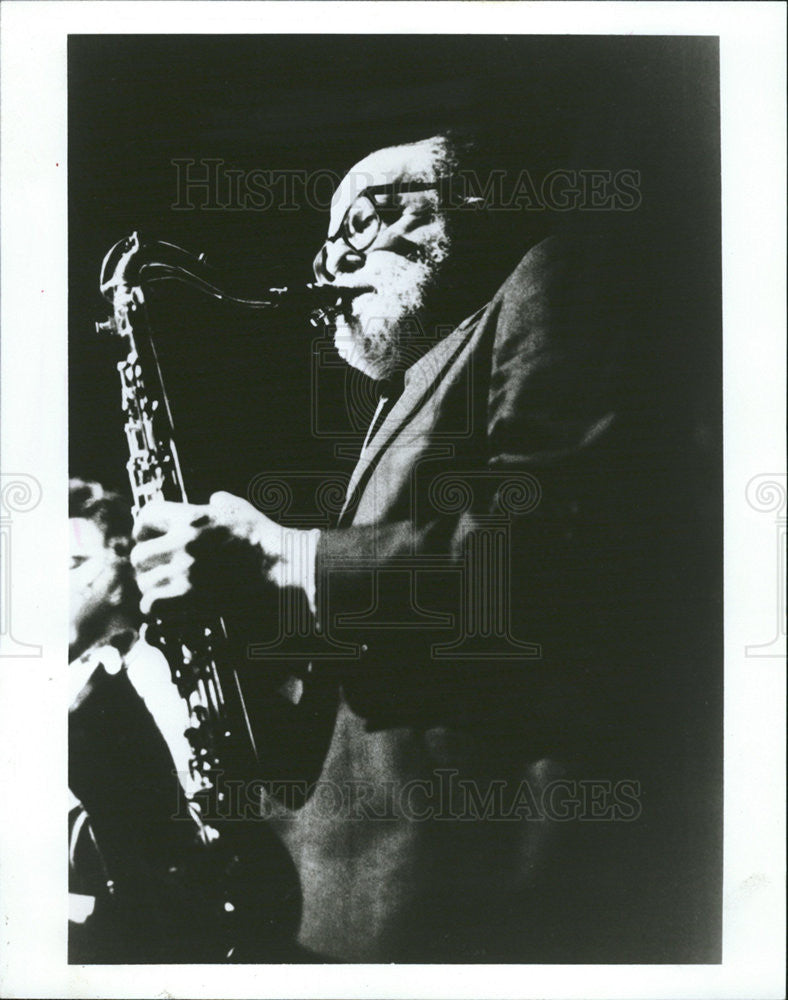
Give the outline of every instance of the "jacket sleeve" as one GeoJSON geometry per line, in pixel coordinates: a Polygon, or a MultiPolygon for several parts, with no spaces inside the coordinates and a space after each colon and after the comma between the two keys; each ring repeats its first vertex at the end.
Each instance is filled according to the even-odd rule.
{"type": "Polygon", "coordinates": [[[99,666],[89,680],[85,695],[69,714],[69,786],[87,810],[100,847],[113,872],[129,869],[134,865],[168,856],[193,840],[193,824],[173,819],[184,804],[171,755],[152,717],[131,683],[125,669],[110,676],[99,666]]]}
{"type": "Polygon", "coordinates": [[[465,478],[464,503],[445,502],[420,523],[404,521],[323,532],[317,551],[318,602],[327,628],[337,639],[358,643],[358,658],[344,670],[347,699],[374,725],[390,724],[392,718],[487,724],[493,718],[518,730],[527,714],[533,732],[577,729],[580,717],[593,724],[614,680],[610,669],[622,656],[618,618],[639,599],[632,580],[645,580],[643,526],[650,523],[644,499],[652,469],[643,439],[652,426],[630,346],[638,335],[634,288],[621,257],[602,240],[564,240],[552,238],[530,251],[490,304],[485,399],[484,453],[465,478]],[[374,603],[391,628],[364,629],[364,613],[374,603]],[[424,568],[408,575],[408,559],[424,568]]]}

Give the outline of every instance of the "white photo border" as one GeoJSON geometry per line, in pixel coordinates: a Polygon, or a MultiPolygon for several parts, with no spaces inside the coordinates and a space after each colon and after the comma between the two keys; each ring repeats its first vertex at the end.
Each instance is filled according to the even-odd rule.
{"type": "Polygon", "coordinates": [[[0,658],[0,909],[0,993],[7,997],[400,997],[767,998],[783,996],[785,921],[784,901],[785,785],[784,729],[785,667],[784,655],[756,655],[752,649],[773,635],[780,576],[777,512],[753,503],[753,491],[785,490],[785,13],[782,3],[331,2],[127,2],[6,0],[2,7],[2,144],[0,148],[2,279],[0,354],[2,422],[2,494],[18,511],[3,527],[2,618],[6,647],[0,658]],[[66,37],[72,34],[303,33],[570,34],[716,35],[720,37],[722,133],[725,506],[725,828],[723,964],[694,966],[68,966],[66,961],[67,893],[63,852],[66,809],[67,389],[67,196],[66,37]]]}

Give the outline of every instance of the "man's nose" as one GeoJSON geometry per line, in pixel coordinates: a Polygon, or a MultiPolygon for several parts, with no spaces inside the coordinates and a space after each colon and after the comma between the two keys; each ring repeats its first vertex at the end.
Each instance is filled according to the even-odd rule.
{"type": "Polygon", "coordinates": [[[364,254],[351,248],[339,238],[325,243],[318,253],[313,263],[314,274],[318,280],[334,281],[339,274],[346,273],[351,273],[362,267],[366,259],[364,254]]]}

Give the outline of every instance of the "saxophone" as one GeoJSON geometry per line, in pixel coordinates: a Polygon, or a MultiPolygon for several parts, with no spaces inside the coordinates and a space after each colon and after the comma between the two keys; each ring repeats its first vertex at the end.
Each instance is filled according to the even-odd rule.
{"type": "MultiPolygon", "coordinates": [[[[96,325],[98,331],[121,339],[128,354],[118,363],[128,452],[127,469],[135,515],[155,498],[185,503],[187,495],[173,432],[173,421],[146,306],[145,291],[153,282],[180,281],[212,297],[256,311],[280,308],[286,303],[297,305],[316,325],[342,305],[335,290],[308,285],[301,289],[271,288],[264,299],[248,299],[222,291],[203,259],[167,242],[141,242],[136,232],[114,245],[103,260],[100,281],[101,292],[111,306],[111,318],[96,325]]],[[[225,798],[222,777],[228,772],[244,778],[260,775],[262,764],[237,671],[229,663],[227,630],[223,618],[176,623],[155,617],[147,623],[145,639],[165,654],[176,688],[188,707],[189,726],[186,732],[190,747],[187,803],[199,843],[221,858],[220,868],[237,870],[241,861],[234,844],[217,853],[217,843],[229,839],[212,817],[224,815],[225,798]]],[[[238,905],[224,879],[218,904],[223,919],[237,911],[238,905]]],[[[225,960],[233,956],[233,933],[225,931],[219,953],[225,960]]]]}

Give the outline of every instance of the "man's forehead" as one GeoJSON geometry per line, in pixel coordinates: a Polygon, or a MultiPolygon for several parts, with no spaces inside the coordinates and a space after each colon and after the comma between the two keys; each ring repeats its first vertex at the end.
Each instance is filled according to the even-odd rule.
{"type": "Polygon", "coordinates": [[[445,155],[445,140],[439,137],[412,144],[388,147],[373,152],[353,166],[342,180],[332,200],[330,227],[329,232],[334,233],[340,224],[345,213],[356,196],[368,187],[391,184],[398,181],[419,181],[436,179],[440,173],[439,167],[445,155]]]}

